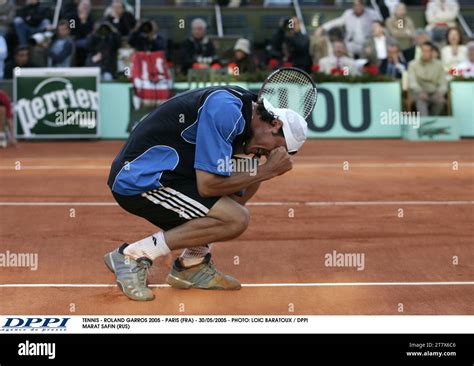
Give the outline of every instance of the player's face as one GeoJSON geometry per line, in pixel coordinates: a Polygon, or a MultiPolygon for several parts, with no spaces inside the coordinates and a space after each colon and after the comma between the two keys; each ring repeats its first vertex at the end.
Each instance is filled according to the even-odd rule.
{"type": "Polygon", "coordinates": [[[257,156],[268,155],[271,150],[281,146],[286,147],[286,143],[284,137],[279,134],[279,131],[282,127],[282,121],[278,119],[273,120],[272,124],[261,120],[259,115],[256,112],[256,104],[254,104],[251,126],[251,136],[248,142],[246,143],[244,152],[247,154],[253,154],[257,156]]]}

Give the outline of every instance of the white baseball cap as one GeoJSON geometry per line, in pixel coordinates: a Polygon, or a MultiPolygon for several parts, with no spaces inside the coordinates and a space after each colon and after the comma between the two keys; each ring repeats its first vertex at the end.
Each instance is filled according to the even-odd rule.
{"type": "Polygon", "coordinates": [[[288,152],[291,153],[297,152],[299,148],[303,145],[307,137],[307,122],[300,114],[290,109],[276,108],[265,98],[263,98],[263,102],[265,109],[273,114],[277,118],[282,121],[283,125],[282,126],[288,152]]]}

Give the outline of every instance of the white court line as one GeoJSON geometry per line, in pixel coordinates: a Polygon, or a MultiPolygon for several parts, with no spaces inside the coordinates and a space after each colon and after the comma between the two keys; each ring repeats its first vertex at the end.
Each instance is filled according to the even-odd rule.
{"type": "MultiPolygon", "coordinates": [[[[446,282],[345,282],[337,283],[339,282],[332,283],[328,282],[316,283],[271,283],[249,284],[242,284],[242,287],[304,287],[348,287],[359,286],[357,287],[366,286],[435,286],[474,285],[474,281],[448,281],[446,282]]],[[[104,288],[117,287],[117,284],[0,284],[0,288],[55,288],[53,287],[62,288],[104,288]]],[[[151,284],[150,287],[155,288],[170,288],[170,286],[166,284],[151,284]]]]}
{"type": "MultiPolygon", "coordinates": [[[[395,205],[470,205],[474,204],[474,200],[463,200],[455,201],[449,200],[451,201],[318,201],[296,202],[248,202],[246,206],[296,206],[300,205],[307,206],[372,206],[395,205]]],[[[0,202],[0,206],[118,206],[117,202],[17,202],[14,201],[10,202],[0,202]]]]}
{"type": "MultiPolygon", "coordinates": [[[[447,168],[452,169],[452,162],[424,163],[355,163],[348,161],[349,165],[349,169],[352,168],[447,168]]],[[[87,169],[96,170],[106,170],[110,169],[110,165],[45,165],[29,166],[21,165],[21,169],[18,169],[13,165],[4,165],[0,166],[0,170],[13,170],[19,172],[25,170],[89,170],[87,169]]],[[[316,168],[342,168],[344,162],[336,163],[318,163],[302,162],[300,163],[296,162],[296,166],[302,167],[306,166],[316,168]]],[[[474,162],[462,162],[458,162],[458,168],[474,168],[474,162]]]]}

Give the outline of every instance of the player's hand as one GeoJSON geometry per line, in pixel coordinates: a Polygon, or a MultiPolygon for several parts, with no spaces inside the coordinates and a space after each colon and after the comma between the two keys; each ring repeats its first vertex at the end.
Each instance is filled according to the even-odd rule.
{"type": "Polygon", "coordinates": [[[264,165],[267,170],[271,176],[277,176],[283,174],[292,169],[293,165],[293,161],[291,155],[288,154],[287,150],[283,147],[279,147],[274,149],[268,154],[266,163],[264,165]]]}

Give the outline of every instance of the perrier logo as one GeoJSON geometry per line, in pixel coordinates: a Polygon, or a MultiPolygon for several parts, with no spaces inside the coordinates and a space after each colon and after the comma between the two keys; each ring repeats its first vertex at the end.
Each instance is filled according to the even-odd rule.
{"type": "Polygon", "coordinates": [[[22,130],[22,135],[26,137],[39,134],[83,133],[84,129],[95,129],[97,125],[97,113],[99,109],[98,93],[95,89],[95,77],[91,78],[92,84],[83,78],[71,77],[73,78],[55,77],[44,78],[38,77],[18,78],[17,83],[17,97],[16,110],[17,118],[22,130]]]}

